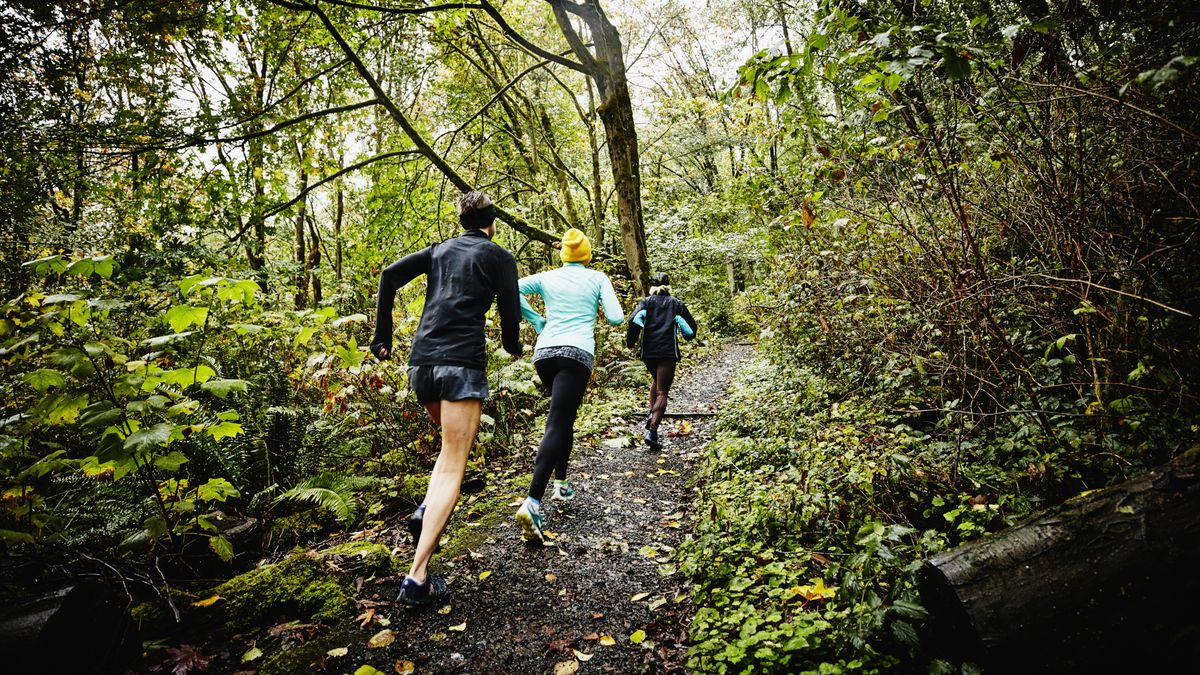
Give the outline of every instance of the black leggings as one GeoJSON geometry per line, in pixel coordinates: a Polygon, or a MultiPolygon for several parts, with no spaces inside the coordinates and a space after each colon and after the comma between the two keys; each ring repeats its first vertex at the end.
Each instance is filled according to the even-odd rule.
{"type": "Polygon", "coordinates": [[[543,498],[552,470],[560,481],[565,479],[568,461],[573,444],[574,422],[592,371],[578,361],[563,357],[555,357],[536,361],[534,365],[540,378],[550,392],[550,406],[543,438],[536,457],[533,475],[528,494],[539,501],[543,498]]]}
{"type": "Polygon", "coordinates": [[[652,376],[652,381],[650,393],[650,418],[647,424],[647,428],[652,431],[657,432],[662,418],[667,408],[669,391],[673,383],[677,361],[670,359],[664,359],[652,360],[648,359],[643,361],[652,376]]]}

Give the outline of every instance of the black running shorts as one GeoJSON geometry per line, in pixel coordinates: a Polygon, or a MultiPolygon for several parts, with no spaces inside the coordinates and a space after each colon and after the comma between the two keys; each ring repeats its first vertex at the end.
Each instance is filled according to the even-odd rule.
{"type": "Polygon", "coordinates": [[[470,399],[486,399],[489,394],[486,371],[460,366],[432,365],[430,366],[413,366],[409,368],[409,386],[421,404],[426,404],[441,401],[456,401],[470,399]]]}

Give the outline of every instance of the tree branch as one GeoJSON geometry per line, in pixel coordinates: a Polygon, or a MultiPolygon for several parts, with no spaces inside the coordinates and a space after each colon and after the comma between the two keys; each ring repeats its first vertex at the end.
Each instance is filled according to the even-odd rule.
{"type": "Polygon", "coordinates": [[[202,144],[237,142],[272,134],[281,130],[309,120],[359,109],[380,104],[381,100],[377,98],[309,113],[276,124],[268,128],[253,132],[232,137],[207,139],[195,138],[185,144],[158,149],[174,151],[202,144]]]}
{"type": "Polygon", "coordinates": [[[315,183],[308,186],[289,201],[270,208],[263,214],[264,218],[272,217],[301,201],[305,196],[316,189],[346,174],[360,169],[378,161],[394,157],[422,154],[416,150],[405,150],[386,153],[372,157],[350,166],[345,167],[315,183]]]}
{"type": "MultiPolygon", "coordinates": [[[[317,16],[329,34],[342,50],[394,120],[398,124],[415,146],[417,151],[424,156],[457,188],[464,193],[473,190],[472,185],[463,178],[428,144],[406,116],[384,90],[378,81],[342,35],[325,12],[316,4],[303,6],[317,16]]],[[[499,217],[525,236],[550,244],[558,241],[559,237],[543,231],[497,205],[496,207],[499,217]]],[[[284,6],[291,6],[289,0],[270,0],[284,6]]]]}

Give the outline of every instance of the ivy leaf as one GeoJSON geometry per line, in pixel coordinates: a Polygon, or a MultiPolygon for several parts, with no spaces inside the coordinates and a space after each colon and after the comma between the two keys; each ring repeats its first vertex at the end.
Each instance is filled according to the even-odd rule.
{"type": "Polygon", "coordinates": [[[238,379],[217,379],[205,382],[201,386],[202,390],[213,394],[219,398],[225,398],[231,393],[244,393],[247,389],[249,384],[246,380],[238,379]]]}
{"type": "Polygon", "coordinates": [[[195,307],[185,304],[173,306],[166,314],[165,318],[175,332],[180,333],[192,325],[203,326],[207,318],[208,312],[208,307],[195,307]]]}
{"type": "Polygon", "coordinates": [[[168,423],[159,423],[149,428],[139,430],[127,437],[123,444],[123,448],[133,454],[145,453],[166,445],[170,440],[175,426],[168,423]]]}
{"type": "Polygon", "coordinates": [[[65,386],[66,382],[60,371],[44,368],[29,373],[24,376],[24,381],[35,389],[38,393],[43,393],[52,388],[65,386]]]}
{"type": "MultiPolygon", "coordinates": [[[[209,548],[223,561],[227,563],[232,561],[234,553],[232,545],[228,540],[220,536],[214,536],[209,538],[209,548]]],[[[259,651],[258,656],[261,656],[261,651],[259,651]]],[[[248,660],[243,657],[243,661],[248,660]]]]}

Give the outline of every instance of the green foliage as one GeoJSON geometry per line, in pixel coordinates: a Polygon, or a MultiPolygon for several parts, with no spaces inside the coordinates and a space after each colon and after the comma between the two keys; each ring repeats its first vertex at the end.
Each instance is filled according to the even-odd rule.
{"type": "Polygon", "coordinates": [[[275,502],[305,502],[328,510],[341,522],[348,527],[354,522],[361,508],[361,501],[355,492],[375,482],[372,478],[345,476],[325,473],[306,479],[277,497],[275,502]]]}

